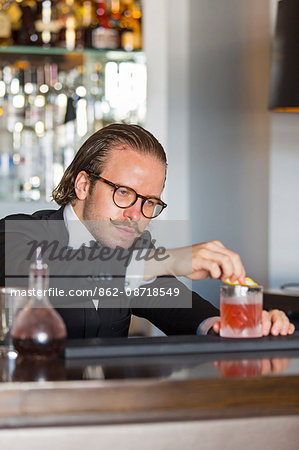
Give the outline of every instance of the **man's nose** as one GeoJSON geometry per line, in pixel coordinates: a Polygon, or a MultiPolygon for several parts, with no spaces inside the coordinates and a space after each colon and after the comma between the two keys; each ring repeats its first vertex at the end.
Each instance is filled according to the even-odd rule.
{"type": "Polygon", "coordinates": [[[136,221],[140,220],[140,219],[142,215],[141,209],[142,205],[142,201],[139,197],[138,200],[133,205],[128,208],[124,209],[123,213],[124,217],[131,220],[136,221]]]}

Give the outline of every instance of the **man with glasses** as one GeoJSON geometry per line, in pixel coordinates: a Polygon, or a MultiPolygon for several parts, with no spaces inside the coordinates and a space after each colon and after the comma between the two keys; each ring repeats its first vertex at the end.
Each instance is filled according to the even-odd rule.
{"type": "MultiPolygon", "coordinates": [[[[167,334],[186,334],[205,333],[211,330],[219,332],[218,310],[175,278],[183,275],[192,279],[210,278],[244,282],[245,271],[239,255],[229,250],[219,241],[207,242],[180,249],[155,249],[150,234],[146,229],[150,221],[158,216],[167,206],[161,198],[165,182],[167,165],[166,156],[162,146],[152,134],[137,125],[112,124],[94,133],[82,146],[65,172],[60,183],[53,192],[53,199],[62,207],[57,211],[39,211],[30,216],[19,215],[7,217],[6,235],[12,236],[6,242],[6,277],[14,272],[18,275],[26,273],[29,263],[34,257],[33,246],[41,246],[44,260],[50,265],[50,273],[59,287],[65,287],[66,279],[71,280],[68,289],[70,297],[73,283],[83,289],[93,288],[91,298],[82,300],[73,307],[61,307],[63,299],[57,298],[57,306],[66,323],[69,337],[127,336],[131,314],[146,318],[167,334]],[[12,224],[22,219],[21,231],[16,232],[12,224]],[[136,292],[147,292],[146,296],[135,295],[136,292]],[[17,255],[17,268],[12,255],[17,255]],[[140,257],[143,251],[146,257],[140,257]]],[[[291,334],[295,329],[282,311],[264,312],[263,324],[265,334],[291,334]]],[[[0,226],[4,229],[4,220],[0,226]]]]}

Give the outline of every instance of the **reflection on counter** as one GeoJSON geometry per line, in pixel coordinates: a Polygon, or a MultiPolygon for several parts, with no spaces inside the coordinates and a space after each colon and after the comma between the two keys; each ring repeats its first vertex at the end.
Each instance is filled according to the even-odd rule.
{"type": "Polygon", "coordinates": [[[231,360],[224,360],[215,362],[215,367],[219,367],[220,377],[246,377],[266,375],[276,374],[284,372],[288,368],[289,364],[289,358],[269,358],[265,359],[253,359],[231,360]]]}
{"type": "Polygon", "coordinates": [[[67,360],[62,358],[52,361],[26,361],[19,357],[16,361],[5,358],[0,358],[0,383],[16,381],[33,382],[80,380],[107,380],[144,379],[183,380],[217,378],[235,378],[258,377],[281,375],[299,374],[299,356],[297,351],[296,355],[292,354],[278,355],[280,357],[264,357],[258,358],[253,353],[244,359],[231,354],[226,355],[216,360],[212,354],[204,357],[188,356],[166,356],[115,358],[103,358],[67,360]]]}
{"type": "Polygon", "coordinates": [[[17,359],[12,376],[12,381],[19,382],[19,381],[26,382],[30,381],[31,382],[56,381],[63,381],[68,379],[65,367],[63,360],[56,360],[53,365],[53,361],[48,361],[44,360],[31,362],[27,360],[17,359]]]}

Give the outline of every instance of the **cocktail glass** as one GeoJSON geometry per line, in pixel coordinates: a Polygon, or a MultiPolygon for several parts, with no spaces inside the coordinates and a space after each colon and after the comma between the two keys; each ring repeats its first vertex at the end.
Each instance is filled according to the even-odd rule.
{"type": "Polygon", "coordinates": [[[263,298],[263,290],[262,286],[256,286],[252,287],[237,285],[225,285],[220,287],[220,336],[231,338],[256,338],[262,336],[262,320],[263,298]]]}

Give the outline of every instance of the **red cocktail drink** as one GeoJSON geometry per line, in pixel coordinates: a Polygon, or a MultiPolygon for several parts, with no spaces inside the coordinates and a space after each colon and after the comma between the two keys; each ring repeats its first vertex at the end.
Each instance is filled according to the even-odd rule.
{"type": "Polygon", "coordinates": [[[221,321],[220,334],[223,337],[237,338],[250,337],[262,337],[262,312],[263,306],[262,287],[260,286],[253,287],[239,286],[221,286],[220,303],[220,323],[221,321]]]}

